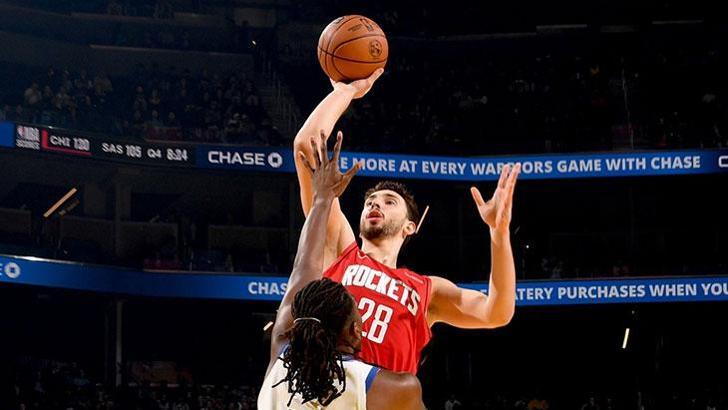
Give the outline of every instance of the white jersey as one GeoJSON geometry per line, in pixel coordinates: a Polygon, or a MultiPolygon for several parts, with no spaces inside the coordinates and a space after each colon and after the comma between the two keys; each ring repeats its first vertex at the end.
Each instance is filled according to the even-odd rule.
{"type": "MultiPolygon", "coordinates": [[[[288,391],[288,383],[284,382],[275,387],[272,387],[286,376],[287,370],[280,359],[276,360],[265,380],[260,390],[256,407],[260,410],[317,410],[321,409],[332,410],[367,410],[367,392],[380,369],[360,361],[345,357],[343,363],[346,376],[346,390],[330,404],[324,407],[316,401],[311,401],[301,405],[302,399],[300,395],[295,396],[289,407],[288,405],[291,395],[288,391]]],[[[337,389],[341,391],[341,384],[337,383],[337,389]]]]}

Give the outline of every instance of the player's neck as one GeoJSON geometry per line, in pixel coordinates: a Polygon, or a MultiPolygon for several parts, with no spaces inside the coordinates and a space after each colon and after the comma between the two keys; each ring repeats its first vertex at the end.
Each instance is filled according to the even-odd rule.
{"type": "Polygon", "coordinates": [[[370,241],[366,239],[362,239],[362,252],[378,262],[393,269],[397,269],[397,260],[400,249],[402,245],[402,241],[394,237],[390,238],[378,239],[374,241],[370,241]]]}
{"type": "Polygon", "coordinates": [[[356,356],[357,351],[353,348],[348,343],[340,342],[337,346],[337,351],[342,354],[344,355],[351,356],[356,356]]]}

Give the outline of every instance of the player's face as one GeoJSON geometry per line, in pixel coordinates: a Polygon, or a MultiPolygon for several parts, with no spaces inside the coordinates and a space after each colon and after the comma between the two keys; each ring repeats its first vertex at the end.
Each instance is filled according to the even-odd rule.
{"type": "Polygon", "coordinates": [[[401,235],[404,227],[409,221],[407,217],[407,208],[404,199],[396,192],[389,190],[383,190],[372,193],[365,201],[364,206],[360,219],[360,234],[364,239],[371,240],[392,237],[390,236],[401,235]]]}

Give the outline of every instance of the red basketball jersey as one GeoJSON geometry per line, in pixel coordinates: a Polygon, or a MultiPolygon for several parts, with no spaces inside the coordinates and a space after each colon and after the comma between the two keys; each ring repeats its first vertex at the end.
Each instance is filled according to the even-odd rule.
{"type": "Polygon", "coordinates": [[[392,269],[374,260],[362,252],[355,241],[343,251],[342,255],[324,272],[324,277],[341,282],[355,298],[362,317],[363,325],[362,349],[359,355],[361,360],[392,371],[416,374],[421,352],[431,338],[431,331],[427,321],[427,311],[430,300],[431,282],[429,278],[406,269],[392,269]]]}

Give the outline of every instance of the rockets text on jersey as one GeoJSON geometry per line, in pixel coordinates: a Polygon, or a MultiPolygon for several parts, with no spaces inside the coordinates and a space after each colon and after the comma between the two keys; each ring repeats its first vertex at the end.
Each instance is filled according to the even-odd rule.
{"type": "Polygon", "coordinates": [[[431,279],[406,269],[393,269],[376,261],[364,253],[354,243],[345,249],[341,256],[325,271],[324,276],[342,283],[355,298],[363,320],[362,349],[358,357],[364,361],[394,371],[416,373],[421,351],[430,340],[431,333],[427,320],[427,310],[430,297],[431,279]]]}

